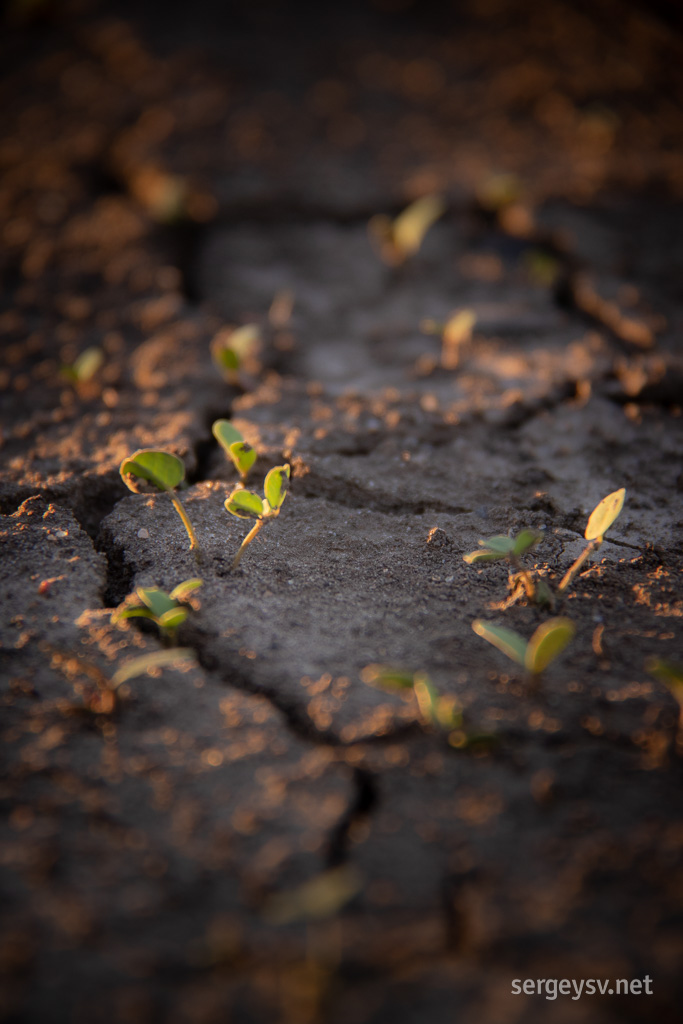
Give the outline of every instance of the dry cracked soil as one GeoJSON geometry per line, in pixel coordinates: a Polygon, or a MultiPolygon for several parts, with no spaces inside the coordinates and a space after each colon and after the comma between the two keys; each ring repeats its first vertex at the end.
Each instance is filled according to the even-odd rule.
{"type": "Polygon", "coordinates": [[[1,851],[0,1017],[12,1024],[508,1024],[679,1021],[683,999],[683,749],[675,694],[645,668],[649,657],[683,661],[683,467],[683,38],[677,5],[610,2],[352,3],[324,8],[265,2],[179,5],[65,2],[9,5],[0,37],[0,329],[3,339],[0,460],[1,851]],[[553,590],[583,548],[587,516],[603,495],[626,487],[624,511],[555,609],[577,629],[568,647],[536,682],[471,630],[478,617],[530,634],[554,613],[508,591],[508,566],[463,562],[479,539],[532,526],[543,537],[524,564],[553,590]],[[291,487],[279,516],[230,567],[248,526],[223,509],[237,475],[210,433],[215,418],[231,418],[257,453],[253,486],[275,465],[291,464],[291,487]],[[415,255],[396,267],[382,261],[367,231],[370,217],[436,192],[445,208],[415,255]],[[197,558],[167,494],[130,494],[118,473],[122,458],[147,446],[181,455],[188,471],[181,498],[200,540],[197,558]],[[112,613],[140,587],[172,588],[195,575],[204,580],[186,620],[169,642],[146,620],[112,621],[112,613]],[[428,724],[413,691],[381,689],[364,681],[375,662],[427,675],[463,719],[449,728],[428,724]],[[209,345],[218,334],[245,322],[260,325],[259,363],[231,384],[216,370],[209,345]],[[477,318],[453,365],[443,366],[441,339],[422,325],[466,309],[477,318]],[[599,979],[606,995],[514,994],[514,979],[599,979]],[[116,673],[136,657],[172,650],[174,642],[189,654],[115,686],[116,673]],[[94,345],[105,357],[92,379],[74,386],[61,370],[94,345]],[[609,994],[617,979],[643,982],[628,995],[609,994]]]}

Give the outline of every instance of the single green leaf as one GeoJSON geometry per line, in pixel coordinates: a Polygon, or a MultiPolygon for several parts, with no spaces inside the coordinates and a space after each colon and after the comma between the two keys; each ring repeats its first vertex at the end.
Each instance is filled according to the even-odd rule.
{"type": "Polygon", "coordinates": [[[189,594],[203,585],[203,580],[198,578],[192,578],[178,584],[170,593],[169,597],[176,601],[184,601],[189,594]]]}
{"type": "Polygon", "coordinates": [[[622,510],[626,493],[625,489],[621,488],[604,498],[596,507],[589,518],[585,533],[585,539],[592,540],[603,537],[609,527],[615,522],[622,510]]]}
{"type": "Polygon", "coordinates": [[[514,538],[504,535],[498,535],[482,540],[477,541],[481,547],[491,551],[505,556],[509,554],[513,551],[515,544],[514,538]]]}
{"type": "Polygon", "coordinates": [[[417,252],[420,248],[427,231],[445,212],[445,206],[440,197],[433,195],[428,195],[420,198],[409,205],[393,222],[393,240],[398,251],[405,258],[417,252]]]}
{"type": "Polygon", "coordinates": [[[246,442],[242,441],[238,441],[230,445],[229,454],[235,466],[242,478],[245,478],[257,457],[256,451],[246,442]]]}
{"type": "Polygon", "coordinates": [[[167,612],[176,608],[177,604],[167,593],[160,589],[155,587],[139,587],[136,591],[138,597],[143,603],[153,614],[158,619],[167,612]]]}
{"type": "Polygon", "coordinates": [[[495,646],[512,660],[524,667],[527,644],[523,637],[515,631],[505,627],[501,627],[482,620],[475,620],[472,624],[473,631],[495,646]]]}
{"type": "Polygon", "coordinates": [[[265,496],[272,510],[275,511],[279,510],[286,496],[289,485],[290,471],[290,466],[287,464],[283,466],[273,467],[266,476],[264,484],[264,490],[265,496]]]}
{"type": "Polygon", "coordinates": [[[373,685],[377,685],[391,689],[408,689],[413,687],[414,681],[414,677],[413,673],[393,668],[389,666],[378,664],[370,664],[361,671],[361,678],[363,682],[373,685]]]}
{"type": "Polygon", "coordinates": [[[234,329],[231,333],[228,340],[228,344],[230,348],[236,355],[240,363],[242,362],[258,348],[261,340],[261,332],[258,325],[251,323],[234,329]]]}
{"type": "Polygon", "coordinates": [[[263,501],[258,495],[250,491],[241,488],[234,491],[225,501],[225,507],[228,512],[241,518],[250,518],[259,519],[263,518],[263,501]]]}
{"type": "Polygon", "coordinates": [[[174,607],[159,617],[158,624],[161,629],[168,630],[173,630],[179,627],[187,618],[188,614],[187,609],[180,607],[174,607]]]}
{"type": "Polygon", "coordinates": [[[135,606],[122,609],[122,610],[114,613],[112,620],[115,621],[137,617],[143,617],[151,619],[155,618],[154,614],[146,607],[135,606]]]}
{"type": "Polygon", "coordinates": [[[543,539],[543,534],[541,531],[529,528],[525,528],[518,533],[514,539],[514,545],[512,551],[513,556],[517,557],[521,555],[532,548],[543,539]]]}
{"type": "Polygon", "coordinates": [[[174,648],[169,650],[154,652],[129,660],[112,676],[111,683],[115,688],[132,678],[145,674],[148,670],[170,666],[173,667],[190,662],[195,663],[194,652],[190,649],[174,648]]]}
{"type": "Polygon", "coordinates": [[[417,672],[414,677],[414,690],[420,712],[424,721],[430,724],[434,724],[438,722],[438,715],[440,699],[438,692],[427,674],[423,672],[417,672]]]}
{"type": "Polygon", "coordinates": [[[228,456],[230,455],[230,446],[237,442],[242,442],[244,439],[241,433],[229,420],[223,419],[218,419],[212,425],[212,432],[217,441],[219,442],[228,456]]]}
{"type": "Polygon", "coordinates": [[[536,629],[527,646],[525,660],[525,667],[533,674],[537,674],[543,671],[565,648],[574,637],[576,631],[571,619],[559,617],[547,621],[536,629]]]}
{"type": "Polygon", "coordinates": [[[72,369],[76,380],[81,383],[85,383],[95,375],[104,362],[104,354],[101,349],[93,346],[84,350],[76,359],[73,364],[72,369]]]}
{"type": "Polygon", "coordinates": [[[135,452],[121,463],[120,474],[127,487],[135,493],[138,489],[134,478],[145,480],[161,491],[169,491],[175,488],[185,477],[185,467],[183,461],[174,455],[163,451],[152,449],[144,449],[135,452]]]}
{"type": "Polygon", "coordinates": [[[507,556],[503,553],[489,550],[478,550],[469,553],[463,556],[463,560],[470,565],[474,565],[482,563],[502,560],[507,556]]]}
{"type": "Polygon", "coordinates": [[[221,367],[230,371],[236,372],[239,368],[240,362],[238,355],[233,349],[226,345],[225,346],[217,347],[215,353],[215,358],[221,367]]]}

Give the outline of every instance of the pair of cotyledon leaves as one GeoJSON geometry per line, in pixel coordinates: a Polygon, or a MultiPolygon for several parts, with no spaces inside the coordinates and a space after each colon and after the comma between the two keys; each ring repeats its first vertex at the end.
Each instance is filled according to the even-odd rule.
{"type": "Polygon", "coordinates": [[[224,504],[227,511],[238,517],[259,520],[267,519],[278,515],[287,493],[290,475],[290,465],[275,467],[269,471],[264,480],[264,498],[253,492],[239,487],[227,498],[224,504]]]}
{"type": "Polygon", "coordinates": [[[472,625],[473,630],[504,653],[512,660],[524,668],[532,675],[539,675],[565,648],[575,635],[575,627],[569,618],[558,617],[547,621],[537,628],[528,642],[517,632],[506,627],[502,627],[480,620],[475,620],[472,625]]]}
{"type": "Polygon", "coordinates": [[[136,594],[142,605],[125,608],[116,616],[121,619],[137,617],[145,617],[153,620],[162,631],[172,631],[176,629],[186,620],[188,612],[183,603],[195,589],[201,586],[203,581],[197,578],[192,578],[181,583],[168,593],[156,587],[137,587],[136,594]]]}
{"type": "Polygon", "coordinates": [[[514,537],[503,535],[498,535],[478,541],[482,550],[469,553],[462,558],[469,564],[477,564],[509,558],[517,558],[530,549],[542,539],[543,534],[537,530],[526,528],[514,537]]]}

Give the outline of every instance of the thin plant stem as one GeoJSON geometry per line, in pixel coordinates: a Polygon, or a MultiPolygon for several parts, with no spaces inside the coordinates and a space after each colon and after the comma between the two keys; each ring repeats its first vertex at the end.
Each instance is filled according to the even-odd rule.
{"type": "Polygon", "coordinates": [[[246,548],[256,536],[265,523],[266,519],[259,519],[245,537],[232,563],[232,570],[236,569],[246,548]]]}
{"type": "Polygon", "coordinates": [[[601,546],[603,539],[601,536],[591,541],[569,569],[561,581],[558,588],[558,592],[564,592],[570,585],[572,581],[590,555],[601,546]]]}
{"type": "Polygon", "coordinates": [[[180,517],[190,540],[190,550],[195,550],[196,555],[198,556],[199,547],[196,535],[193,527],[185,510],[178,497],[170,492],[168,492],[175,509],[180,517]]]}

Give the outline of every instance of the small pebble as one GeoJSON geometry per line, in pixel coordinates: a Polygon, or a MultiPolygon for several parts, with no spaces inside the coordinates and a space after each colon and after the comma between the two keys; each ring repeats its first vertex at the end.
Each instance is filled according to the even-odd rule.
{"type": "Polygon", "coordinates": [[[149,539],[149,531],[145,528],[141,528],[137,533],[138,538],[143,539],[149,539]]]}

